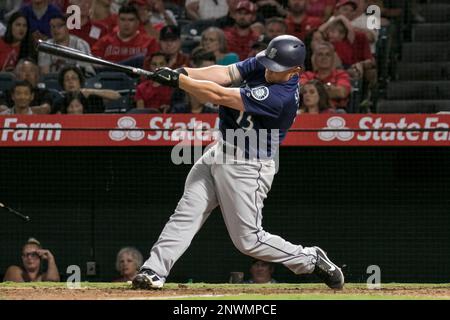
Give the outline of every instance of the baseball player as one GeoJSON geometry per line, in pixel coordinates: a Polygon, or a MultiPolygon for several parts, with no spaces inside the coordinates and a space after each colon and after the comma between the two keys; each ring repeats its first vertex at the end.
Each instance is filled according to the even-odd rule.
{"type": "Polygon", "coordinates": [[[332,262],[321,248],[295,245],[262,229],[262,213],[263,203],[271,187],[275,172],[274,158],[277,148],[295,119],[299,103],[299,74],[302,70],[305,57],[305,47],[302,41],[293,36],[283,35],[273,39],[265,50],[254,57],[229,66],[214,66],[203,68],[158,69],[152,79],[164,85],[181,88],[201,101],[221,105],[219,112],[221,138],[192,167],[186,179],[184,193],[176,208],[150,252],[150,256],[132,282],[135,289],[155,289],[162,288],[171,268],[188,247],[214,208],[220,206],[227,229],[234,245],[243,253],[256,259],[282,264],[297,274],[314,273],[332,289],[343,289],[344,277],[341,269],[332,262]],[[263,144],[236,143],[237,139],[228,139],[234,132],[250,132],[266,139],[263,144]],[[235,158],[239,151],[243,158],[235,158]],[[278,132],[275,138],[271,131],[278,132]]]}

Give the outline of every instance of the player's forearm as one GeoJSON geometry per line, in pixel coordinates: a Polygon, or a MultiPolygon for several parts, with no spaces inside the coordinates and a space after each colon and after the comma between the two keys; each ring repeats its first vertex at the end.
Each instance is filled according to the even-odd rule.
{"type": "Polygon", "coordinates": [[[211,81],[222,86],[228,86],[231,84],[231,80],[227,66],[214,65],[209,67],[201,68],[185,68],[190,78],[198,80],[206,80],[211,81]]]}
{"type": "Polygon", "coordinates": [[[181,75],[179,81],[179,87],[183,90],[194,96],[198,100],[202,103],[211,102],[211,103],[226,106],[230,108],[242,111],[244,110],[243,102],[240,96],[239,89],[235,88],[225,88],[215,83],[210,81],[200,80],[196,80],[186,76],[181,75]]]}

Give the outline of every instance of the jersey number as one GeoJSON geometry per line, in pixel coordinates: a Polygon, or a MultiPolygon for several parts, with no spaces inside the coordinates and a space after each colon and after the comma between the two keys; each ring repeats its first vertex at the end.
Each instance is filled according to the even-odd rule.
{"type": "Polygon", "coordinates": [[[251,115],[248,115],[246,118],[246,120],[248,124],[248,126],[244,126],[242,123],[244,112],[245,111],[240,111],[239,117],[237,118],[236,122],[240,127],[246,131],[253,129],[254,124],[251,118],[251,115]]]}

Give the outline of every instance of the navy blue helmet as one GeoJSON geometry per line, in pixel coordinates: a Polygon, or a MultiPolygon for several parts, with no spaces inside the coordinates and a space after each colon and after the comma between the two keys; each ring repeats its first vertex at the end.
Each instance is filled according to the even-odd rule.
{"type": "Polygon", "coordinates": [[[256,56],[257,61],[264,65],[268,69],[275,72],[282,72],[297,66],[303,67],[306,54],[306,49],[304,43],[299,39],[290,35],[282,35],[271,40],[266,50],[259,52],[256,56]]]}

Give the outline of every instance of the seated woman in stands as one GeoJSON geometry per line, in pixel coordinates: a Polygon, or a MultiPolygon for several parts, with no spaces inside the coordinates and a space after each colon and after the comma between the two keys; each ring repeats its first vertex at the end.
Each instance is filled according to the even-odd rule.
{"type": "Polygon", "coordinates": [[[59,282],[60,278],[57,266],[53,255],[48,249],[43,249],[39,241],[31,237],[25,244],[22,249],[22,266],[13,265],[8,268],[5,274],[3,281],[22,282],[33,282],[44,281],[59,282]],[[47,261],[47,270],[43,272],[43,262],[47,261]]]}
{"type": "Polygon", "coordinates": [[[70,92],[65,95],[65,96],[63,100],[63,104],[62,106],[61,113],[66,114],[84,114],[86,109],[88,108],[88,102],[86,98],[79,92],[70,92]]]}
{"type": "Polygon", "coordinates": [[[123,247],[118,253],[116,259],[116,270],[119,272],[120,276],[119,278],[113,280],[113,282],[123,282],[132,281],[136,275],[143,263],[143,257],[141,253],[136,248],[132,247],[123,247]]]}
{"type": "Polygon", "coordinates": [[[4,37],[0,37],[0,71],[4,71],[13,72],[19,60],[23,58],[31,58],[35,59],[37,55],[33,45],[26,17],[20,12],[16,12],[11,15],[8,22],[4,37]]]}
{"type": "MultiPolygon", "coordinates": [[[[79,92],[87,102],[83,105],[85,106],[84,113],[104,113],[104,100],[115,100],[121,97],[119,93],[115,91],[106,89],[83,88],[84,84],[84,77],[81,71],[78,67],[71,65],[63,67],[59,73],[58,80],[61,87],[63,88],[65,97],[69,93],[79,92]]],[[[52,113],[58,113],[62,112],[64,101],[65,103],[65,98],[61,101],[55,103],[52,113]]]]}
{"type": "Polygon", "coordinates": [[[212,52],[215,56],[216,60],[216,64],[221,65],[228,65],[239,62],[239,57],[236,53],[228,51],[227,46],[227,41],[224,32],[220,29],[215,27],[211,27],[202,32],[200,45],[208,52],[212,52]]]}
{"type": "Polygon", "coordinates": [[[301,89],[301,93],[303,97],[303,102],[300,108],[298,113],[302,114],[307,113],[312,114],[335,113],[335,109],[332,108],[330,104],[330,100],[326,89],[324,84],[319,80],[315,79],[309,81],[303,85],[301,89]]]}

